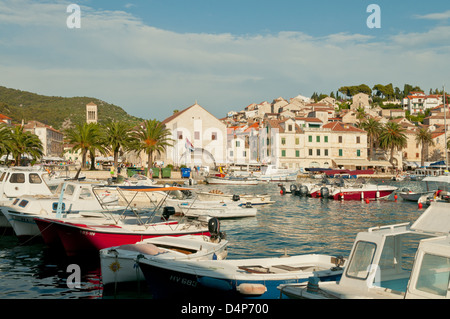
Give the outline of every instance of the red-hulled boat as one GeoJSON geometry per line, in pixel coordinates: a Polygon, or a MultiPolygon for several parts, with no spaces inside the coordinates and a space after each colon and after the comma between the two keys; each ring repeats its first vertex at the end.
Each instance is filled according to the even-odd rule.
{"type": "MultiPolygon", "coordinates": [[[[96,252],[102,249],[114,246],[129,244],[133,244],[144,239],[162,236],[203,235],[210,236],[207,223],[199,220],[187,221],[183,223],[176,220],[171,220],[168,218],[176,212],[172,207],[165,207],[161,217],[133,216],[125,216],[126,208],[122,214],[109,214],[105,211],[105,218],[92,218],[88,217],[78,218],[68,218],[36,217],[35,221],[40,231],[45,243],[49,245],[63,245],[67,255],[74,255],[80,252],[92,251],[96,252]]],[[[150,187],[128,188],[120,187],[129,191],[144,192],[165,192],[184,190],[188,188],[174,187],[150,187]]],[[[162,209],[164,198],[157,207],[162,209]]]]}
{"type": "Polygon", "coordinates": [[[96,252],[102,249],[118,245],[133,244],[144,239],[162,236],[201,235],[210,235],[207,225],[199,221],[186,223],[179,223],[175,221],[136,225],[123,224],[121,223],[114,224],[106,222],[96,221],[89,222],[85,220],[76,221],[75,219],[66,220],[62,219],[55,219],[40,217],[36,217],[35,221],[41,231],[42,236],[45,242],[50,245],[61,244],[69,257],[82,252],[96,252]]]}

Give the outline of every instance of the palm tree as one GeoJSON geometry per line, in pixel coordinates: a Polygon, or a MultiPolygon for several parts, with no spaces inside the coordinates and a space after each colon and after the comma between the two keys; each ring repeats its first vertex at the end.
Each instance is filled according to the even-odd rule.
{"type": "Polygon", "coordinates": [[[118,161],[119,153],[124,151],[130,149],[132,142],[131,128],[130,125],[124,122],[110,122],[105,125],[104,132],[104,140],[105,146],[113,152],[114,156],[114,171],[117,172],[118,161]]]}
{"type": "Polygon", "coordinates": [[[23,126],[17,125],[12,129],[11,136],[11,152],[15,160],[15,166],[18,166],[22,164],[22,155],[28,155],[32,157],[34,162],[35,161],[43,156],[43,146],[41,141],[38,136],[28,131],[24,131],[23,126]]]}
{"type": "Polygon", "coordinates": [[[415,138],[416,142],[421,145],[422,149],[421,150],[421,164],[422,168],[424,166],[425,158],[426,151],[428,150],[428,146],[430,145],[434,146],[434,141],[433,141],[431,133],[425,128],[420,128],[416,133],[415,138]]]}
{"type": "Polygon", "coordinates": [[[361,128],[365,130],[367,132],[369,144],[370,146],[370,155],[373,157],[374,152],[373,147],[374,142],[377,140],[380,134],[382,127],[382,125],[377,121],[373,118],[369,118],[369,119],[361,123],[361,128]]]}
{"type": "Polygon", "coordinates": [[[13,147],[12,138],[12,132],[10,128],[3,124],[1,124],[0,127],[0,156],[6,155],[6,159],[5,162],[7,162],[8,155],[12,152],[13,147]]]}
{"type": "Polygon", "coordinates": [[[159,154],[165,150],[167,146],[171,146],[172,139],[169,137],[171,134],[170,130],[166,128],[164,124],[154,119],[155,120],[146,120],[133,135],[136,139],[136,143],[133,147],[139,154],[142,150],[148,155],[147,168],[147,176],[150,176],[149,172],[151,168],[153,161],[153,155],[155,151],[159,154]]]}
{"type": "Polygon", "coordinates": [[[384,127],[379,136],[380,145],[383,149],[390,150],[390,159],[389,161],[395,170],[394,157],[394,151],[403,149],[407,144],[407,139],[404,133],[405,129],[401,127],[398,123],[392,122],[387,122],[384,127]]]}
{"type": "Polygon", "coordinates": [[[98,125],[95,123],[85,123],[81,125],[77,124],[75,128],[68,129],[66,132],[67,142],[73,144],[72,151],[76,152],[81,149],[82,159],[82,168],[86,168],[86,160],[87,152],[90,151],[95,153],[95,149],[100,146],[100,140],[101,134],[98,125]]]}
{"type": "Polygon", "coordinates": [[[362,125],[363,121],[366,117],[366,115],[364,107],[358,107],[356,110],[356,119],[360,120],[359,121],[358,126],[360,127],[362,125]]]}

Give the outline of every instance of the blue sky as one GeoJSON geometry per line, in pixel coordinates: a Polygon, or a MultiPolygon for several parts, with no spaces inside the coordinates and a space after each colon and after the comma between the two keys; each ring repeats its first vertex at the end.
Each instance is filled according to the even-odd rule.
{"type": "Polygon", "coordinates": [[[332,1],[280,1],[151,0],[109,1],[87,0],[0,0],[0,85],[47,95],[66,96],[91,96],[119,105],[132,115],[162,120],[171,115],[174,109],[184,109],[196,101],[216,116],[223,117],[230,110],[239,111],[249,104],[272,100],[281,96],[287,99],[300,95],[311,96],[313,92],[328,93],[346,85],[389,83],[402,88],[405,83],[421,86],[425,90],[450,86],[448,76],[450,69],[450,2],[441,0],[419,1],[368,1],[354,0],[332,1]],[[66,7],[73,2],[81,7],[81,28],[68,29],[66,7]],[[366,21],[370,14],[366,10],[369,4],[377,4],[381,11],[381,28],[368,29],[366,21]]]}

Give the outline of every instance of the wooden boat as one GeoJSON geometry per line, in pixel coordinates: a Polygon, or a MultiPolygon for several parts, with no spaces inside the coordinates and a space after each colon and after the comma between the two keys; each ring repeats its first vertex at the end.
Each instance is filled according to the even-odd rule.
{"type": "MultiPolygon", "coordinates": [[[[228,241],[223,238],[223,234],[217,234],[210,236],[196,236],[188,235],[176,237],[172,236],[164,236],[148,239],[132,244],[118,246],[107,248],[100,250],[101,277],[103,286],[106,287],[111,284],[135,282],[144,280],[144,276],[137,265],[135,260],[143,258],[159,260],[160,259],[166,259],[211,260],[220,260],[226,258],[228,241]]],[[[210,219],[210,233],[214,234],[214,224],[218,222],[210,219]]]]}
{"type": "Polygon", "coordinates": [[[448,288],[450,277],[450,233],[450,203],[435,202],[411,225],[407,223],[370,228],[367,232],[361,232],[357,235],[352,248],[348,262],[339,281],[322,282],[312,279],[308,283],[300,284],[283,284],[278,287],[282,294],[290,298],[323,299],[393,299],[424,298],[437,299],[450,298],[450,292],[448,288]]]}
{"type": "Polygon", "coordinates": [[[266,258],[257,258],[234,260],[202,260],[198,261],[182,260],[161,260],[139,259],[138,263],[143,273],[154,298],[199,297],[203,300],[209,300],[217,298],[244,298],[249,297],[253,298],[276,299],[280,295],[276,288],[281,283],[306,281],[310,276],[315,276],[323,280],[335,280],[341,277],[343,260],[330,256],[312,254],[286,257],[266,258]]]}

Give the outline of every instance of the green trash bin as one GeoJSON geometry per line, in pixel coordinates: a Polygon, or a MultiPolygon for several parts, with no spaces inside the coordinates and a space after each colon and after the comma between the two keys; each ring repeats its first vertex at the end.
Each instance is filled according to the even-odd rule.
{"type": "Polygon", "coordinates": [[[171,168],[169,167],[164,167],[166,168],[162,168],[162,178],[171,178],[171,168]]]}
{"type": "Polygon", "coordinates": [[[160,169],[158,167],[154,167],[152,168],[153,172],[153,178],[159,178],[160,169]]]}

